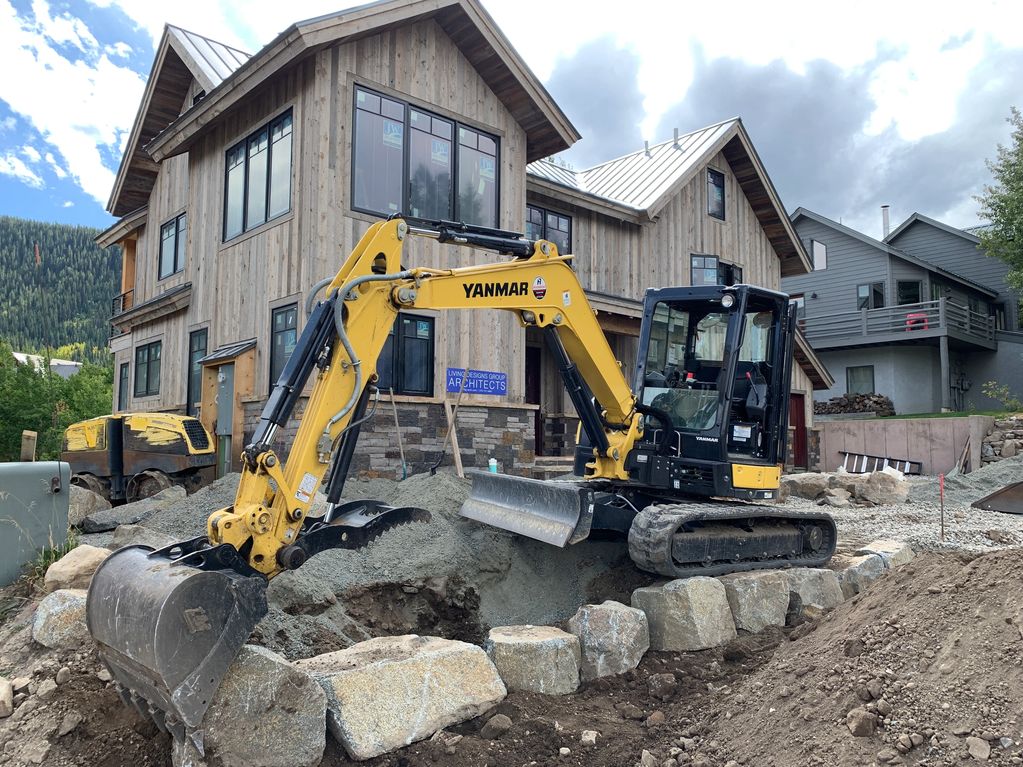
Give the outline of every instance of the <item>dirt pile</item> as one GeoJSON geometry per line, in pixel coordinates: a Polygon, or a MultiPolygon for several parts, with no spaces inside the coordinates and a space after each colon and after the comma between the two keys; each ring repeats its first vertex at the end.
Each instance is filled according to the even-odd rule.
{"type": "MultiPolygon", "coordinates": [[[[945,495],[946,503],[968,506],[974,502],[1012,482],[1016,482],[1023,478],[1023,455],[984,465],[982,468],[967,474],[956,474],[945,478],[945,495]]],[[[915,484],[910,495],[910,501],[918,503],[938,503],[940,490],[937,478],[929,478],[915,484]]]]}

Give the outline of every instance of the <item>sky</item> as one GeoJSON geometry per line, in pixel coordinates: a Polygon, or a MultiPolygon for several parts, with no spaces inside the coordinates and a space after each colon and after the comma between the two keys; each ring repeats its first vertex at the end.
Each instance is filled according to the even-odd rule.
{"type": "MultiPolygon", "coordinates": [[[[961,228],[978,224],[976,196],[991,179],[985,163],[1008,138],[1010,105],[1023,106],[1023,5],[995,0],[911,2],[733,2],[728,3],[652,0],[482,0],[483,5],[584,137],[559,159],[580,170],[671,137],[740,115],[788,211],[802,206],[879,238],[881,204],[890,204],[893,227],[916,211],[961,228]]],[[[293,22],[343,8],[354,3],[305,0],[254,5],[233,0],[0,0],[0,159],[0,214],[105,227],[114,221],[104,210],[165,22],[172,23],[253,53],[293,22]]]]}

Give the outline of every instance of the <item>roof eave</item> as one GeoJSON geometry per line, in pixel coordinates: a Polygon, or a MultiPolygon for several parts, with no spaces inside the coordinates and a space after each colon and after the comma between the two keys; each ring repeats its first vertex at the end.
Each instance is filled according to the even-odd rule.
{"type": "Polygon", "coordinates": [[[602,214],[639,225],[645,220],[645,212],[569,186],[544,178],[527,173],[527,192],[532,191],[545,194],[559,198],[566,198],[575,204],[602,214]]]}
{"type": "Polygon", "coordinates": [[[94,242],[102,249],[118,243],[147,222],[148,206],[143,206],[122,217],[109,227],[94,238],[94,242]]]}
{"type": "Polygon", "coordinates": [[[797,328],[795,340],[794,354],[801,367],[813,385],[814,390],[829,390],[835,385],[835,380],[828,369],[820,359],[802,331],[797,328]]]}

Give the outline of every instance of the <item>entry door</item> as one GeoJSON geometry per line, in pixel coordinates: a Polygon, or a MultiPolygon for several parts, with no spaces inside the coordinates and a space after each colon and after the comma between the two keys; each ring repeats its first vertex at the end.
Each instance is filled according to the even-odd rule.
{"type": "MultiPolygon", "coordinates": [[[[527,403],[539,405],[541,398],[541,347],[527,346],[525,362],[525,398],[527,403]]],[[[543,419],[541,411],[538,407],[534,412],[534,432],[535,438],[534,453],[538,456],[543,455],[543,419]]]]}
{"type": "Polygon", "coordinates": [[[234,363],[228,363],[218,367],[217,414],[215,428],[217,443],[217,473],[220,478],[230,472],[232,467],[232,440],[234,409],[234,363]]]}
{"type": "Polygon", "coordinates": [[[792,446],[791,451],[793,466],[807,469],[808,464],[807,447],[807,437],[805,413],[805,395],[792,393],[790,397],[790,403],[789,424],[792,435],[792,446]]]}

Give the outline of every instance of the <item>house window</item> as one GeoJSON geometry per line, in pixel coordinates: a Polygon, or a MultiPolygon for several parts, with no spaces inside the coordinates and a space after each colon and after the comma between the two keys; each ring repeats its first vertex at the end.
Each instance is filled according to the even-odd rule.
{"type": "Polygon", "coordinates": [[[903,281],[897,281],[897,303],[901,305],[919,303],[921,300],[921,282],[917,281],[903,281]]]}
{"type": "Polygon", "coordinates": [[[571,233],[572,221],[570,217],[532,205],[527,205],[526,228],[526,237],[530,240],[544,239],[554,243],[561,254],[571,253],[571,233]]]}
{"type": "Polygon", "coordinates": [[[272,310],[271,327],[270,387],[272,387],[278,380],[296,345],[297,339],[297,303],[272,310]]]}
{"type": "Polygon", "coordinates": [[[742,282],[743,274],[742,268],[736,265],[722,262],[715,256],[691,255],[691,286],[701,286],[732,285],[742,282]]]}
{"type": "Polygon", "coordinates": [[[498,143],[496,138],[455,121],[440,117],[398,100],[357,87],[355,97],[352,190],[352,206],[355,210],[382,215],[404,212],[419,218],[456,220],[472,224],[495,227],[498,223],[498,143]]]}
{"type": "Polygon", "coordinates": [[[725,220],[725,181],[723,172],[708,168],[707,177],[708,213],[711,216],[720,220],[725,220]]]}
{"type": "Polygon", "coordinates": [[[198,363],[200,359],[206,355],[208,346],[208,330],[204,328],[190,333],[189,338],[188,368],[187,377],[187,415],[194,416],[198,413],[201,399],[202,366],[198,363]]]}
{"type": "Polygon", "coordinates": [[[827,247],[823,242],[816,240],[811,240],[811,251],[813,266],[813,271],[820,271],[827,269],[827,247]]]}
{"type": "Polygon", "coordinates": [[[1005,305],[1001,303],[997,304],[994,304],[992,308],[996,330],[1006,330],[1006,312],[1005,305]]]}
{"type": "Polygon", "coordinates": [[[224,231],[225,241],[290,211],[292,148],[292,114],[289,110],[229,149],[226,156],[224,231]]]}
{"type": "Polygon", "coordinates": [[[874,367],[871,365],[855,366],[846,368],[847,384],[847,394],[871,394],[875,393],[874,386],[874,367]]]}
{"type": "Polygon", "coordinates": [[[883,308],[885,304],[884,282],[878,282],[876,283],[857,285],[857,310],[883,308]]]}
{"type": "Polygon", "coordinates": [[[434,318],[404,313],[400,313],[397,317],[377,363],[378,387],[382,392],[391,389],[397,394],[432,396],[433,391],[434,348],[434,318]]]}
{"type": "Polygon", "coordinates": [[[122,412],[127,408],[129,396],[129,363],[125,362],[120,364],[119,372],[117,411],[122,412]]]}
{"type": "Polygon", "coordinates": [[[159,279],[163,279],[175,273],[182,271],[184,267],[185,247],[187,231],[187,215],[183,213],[162,225],[161,230],[161,245],[159,267],[159,279]]]}
{"type": "Polygon", "coordinates": [[[930,282],[930,300],[937,301],[946,295],[945,285],[939,280],[932,278],[930,282]]]}
{"type": "Polygon", "coordinates": [[[159,394],[160,384],[162,342],[157,341],[137,347],[135,353],[135,368],[134,397],[150,396],[159,394]]]}

